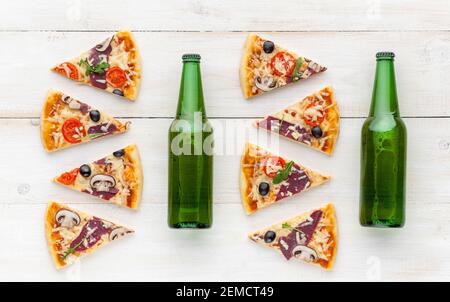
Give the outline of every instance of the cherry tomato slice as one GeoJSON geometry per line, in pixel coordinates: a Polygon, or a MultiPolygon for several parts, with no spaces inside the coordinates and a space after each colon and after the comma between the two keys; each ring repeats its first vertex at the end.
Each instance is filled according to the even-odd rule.
{"type": "Polygon", "coordinates": [[[74,184],[75,181],[79,171],[79,168],[76,168],[68,172],[66,172],[60,175],[56,180],[61,183],[65,185],[70,185],[74,184]]]}
{"type": "Polygon", "coordinates": [[[86,136],[86,131],[84,127],[81,123],[77,118],[70,118],[66,120],[62,126],[62,133],[64,138],[67,142],[72,143],[72,144],[81,142],[81,138],[85,136],[86,136]]]}
{"type": "Polygon", "coordinates": [[[304,121],[310,126],[313,127],[320,125],[323,121],[325,117],[325,114],[323,110],[319,109],[311,109],[316,106],[318,105],[314,104],[311,104],[306,108],[305,112],[310,109],[312,110],[316,110],[317,111],[315,115],[303,114],[304,121]]]}
{"type": "Polygon", "coordinates": [[[116,88],[120,88],[121,87],[126,83],[127,79],[125,73],[120,67],[116,66],[109,69],[106,74],[106,81],[112,86],[116,88]]]}
{"type": "Polygon", "coordinates": [[[283,76],[290,77],[292,74],[294,70],[296,65],[296,61],[294,57],[290,54],[286,52],[279,52],[274,56],[273,56],[271,60],[270,65],[273,71],[276,76],[283,76]]]}
{"type": "Polygon", "coordinates": [[[264,173],[269,177],[273,178],[277,174],[279,170],[285,169],[286,164],[284,159],[280,157],[276,156],[272,156],[268,158],[265,161],[263,168],[264,173]]]}
{"type": "Polygon", "coordinates": [[[69,78],[74,80],[78,80],[79,79],[78,68],[73,64],[69,62],[66,62],[54,67],[54,71],[55,71],[69,78]],[[68,72],[69,70],[69,74],[68,72]]]}

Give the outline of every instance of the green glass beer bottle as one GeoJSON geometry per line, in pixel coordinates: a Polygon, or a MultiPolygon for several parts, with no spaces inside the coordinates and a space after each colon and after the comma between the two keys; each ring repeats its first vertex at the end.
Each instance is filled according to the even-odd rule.
{"type": "Polygon", "coordinates": [[[376,56],[377,62],[375,79],[369,116],[364,123],[362,129],[361,162],[360,207],[360,222],[363,226],[386,227],[403,227],[405,220],[405,191],[407,134],[405,126],[400,116],[397,96],[394,67],[394,54],[390,52],[378,52],[376,56]]]}
{"type": "Polygon", "coordinates": [[[183,68],[176,116],[169,129],[168,200],[168,225],[173,228],[209,228],[212,223],[212,199],[213,177],[213,131],[206,115],[204,103],[200,70],[200,54],[186,54],[182,56],[183,68]]]}

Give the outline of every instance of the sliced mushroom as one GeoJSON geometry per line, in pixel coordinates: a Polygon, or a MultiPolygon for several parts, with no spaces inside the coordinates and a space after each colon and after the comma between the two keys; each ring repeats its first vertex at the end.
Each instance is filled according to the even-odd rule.
{"type": "Polygon", "coordinates": [[[81,106],[81,105],[78,101],[74,100],[72,100],[68,105],[70,109],[79,110],[80,110],[81,106]]]}
{"type": "Polygon", "coordinates": [[[73,98],[65,94],[64,93],[61,97],[61,101],[62,101],[67,104],[69,104],[73,99],[73,98]]]}
{"type": "Polygon", "coordinates": [[[63,102],[68,105],[70,109],[79,110],[81,108],[81,104],[80,102],[65,94],[64,93],[61,97],[62,102],[63,102]]]}
{"type": "Polygon", "coordinates": [[[99,44],[94,48],[99,52],[103,52],[107,49],[110,44],[113,37],[112,35],[111,37],[107,39],[100,44],[99,44]]]}
{"type": "Polygon", "coordinates": [[[117,227],[110,232],[109,236],[109,240],[112,241],[118,239],[122,237],[131,231],[123,227],[117,227]]]}
{"type": "Polygon", "coordinates": [[[111,188],[115,187],[116,183],[115,178],[109,175],[103,174],[98,174],[94,176],[93,176],[90,181],[90,186],[94,189],[99,192],[108,192],[110,188],[111,188]]]}
{"type": "Polygon", "coordinates": [[[80,224],[81,220],[80,216],[76,213],[72,211],[65,209],[61,209],[55,214],[55,219],[58,225],[67,228],[71,228],[80,224]]]}
{"type": "Polygon", "coordinates": [[[292,250],[292,254],[295,258],[308,262],[315,261],[318,257],[316,251],[313,249],[309,247],[302,245],[298,245],[292,250]]]}
{"type": "Polygon", "coordinates": [[[255,80],[255,83],[256,87],[264,91],[269,91],[273,90],[276,86],[276,80],[271,76],[265,76],[263,77],[257,76],[255,80]]]}

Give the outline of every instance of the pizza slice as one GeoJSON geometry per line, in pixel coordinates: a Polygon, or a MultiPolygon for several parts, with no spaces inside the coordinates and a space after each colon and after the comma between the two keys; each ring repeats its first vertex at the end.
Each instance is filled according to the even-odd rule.
{"type": "Polygon", "coordinates": [[[134,232],[133,230],[95,216],[72,209],[65,205],[54,202],[49,202],[45,219],[45,232],[48,246],[57,270],[72,264],[80,258],[92,253],[98,249],[110,243],[134,232]]]}
{"type": "Polygon", "coordinates": [[[241,87],[245,98],[250,98],[297,81],[304,80],[317,73],[324,72],[326,68],[311,60],[301,56],[257,35],[253,33],[248,35],[243,51],[240,66],[240,77],[241,87]]]}
{"type": "Polygon", "coordinates": [[[294,258],[319,266],[325,269],[331,269],[335,259],[337,248],[337,229],[334,206],[330,203],[322,207],[299,215],[258,231],[249,234],[249,239],[270,248],[278,250],[287,260],[294,258]]]}
{"type": "Polygon", "coordinates": [[[312,94],[284,109],[276,113],[267,116],[263,119],[256,122],[255,126],[271,131],[291,140],[301,143],[329,155],[333,152],[339,131],[339,111],[334,97],[334,93],[331,87],[326,87],[321,90],[312,94]]]}
{"type": "Polygon", "coordinates": [[[94,140],[99,138],[123,133],[127,131],[130,123],[122,123],[109,115],[61,92],[52,90],[47,96],[41,114],[41,137],[43,145],[46,151],[51,152],[94,140]]]}
{"type": "Polygon", "coordinates": [[[284,199],[318,186],[328,181],[330,178],[308,168],[300,164],[282,157],[275,155],[260,147],[249,143],[247,143],[243,154],[241,158],[240,173],[240,191],[244,209],[247,214],[251,214],[261,209],[271,205],[284,199]]]}
{"type": "Polygon", "coordinates": [[[127,31],[121,31],[116,33],[91,49],[74,58],[67,61],[63,62],[52,68],[52,70],[68,78],[81,83],[98,88],[123,97],[130,100],[135,100],[137,95],[141,76],[141,69],[139,53],[134,39],[131,33],[127,31]]]}
{"type": "Polygon", "coordinates": [[[90,163],[86,163],[78,167],[63,173],[59,176],[53,179],[54,182],[65,186],[74,190],[89,194],[107,202],[134,209],[138,208],[141,197],[143,182],[143,177],[141,163],[139,153],[136,145],[130,145],[122,149],[118,150],[109,155],[90,163]]]}

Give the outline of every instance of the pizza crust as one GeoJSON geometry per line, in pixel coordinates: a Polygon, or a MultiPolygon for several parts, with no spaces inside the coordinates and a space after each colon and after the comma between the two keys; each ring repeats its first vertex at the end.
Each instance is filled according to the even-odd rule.
{"type": "MultiPolygon", "coordinates": [[[[327,135],[329,138],[322,149],[316,148],[305,144],[303,144],[312,149],[317,150],[330,156],[334,151],[338,135],[339,135],[339,127],[340,115],[337,103],[334,97],[334,91],[331,86],[327,86],[321,91],[326,90],[330,95],[330,99],[332,100],[333,106],[329,107],[326,111],[326,119],[329,124],[329,129],[327,135]]],[[[298,143],[298,142],[290,138],[284,137],[290,140],[298,143]]]]}
{"type": "MultiPolygon", "coordinates": [[[[52,152],[68,148],[77,145],[90,142],[90,141],[102,139],[111,136],[124,133],[129,129],[130,122],[123,123],[103,111],[99,110],[104,121],[105,122],[111,122],[111,124],[115,125],[117,129],[114,133],[101,136],[93,139],[88,136],[83,137],[80,142],[74,143],[69,143],[63,140],[63,143],[57,146],[54,141],[52,134],[53,131],[60,133],[62,131],[55,131],[54,127],[58,123],[53,123],[49,121],[50,115],[53,109],[53,107],[61,98],[64,94],[63,92],[55,90],[49,90],[43,105],[40,119],[41,135],[41,139],[44,149],[48,152],[52,152]]],[[[71,117],[82,118],[83,115],[74,112],[71,117]]],[[[75,100],[81,102],[78,99],[71,97],[75,100]]],[[[98,109],[91,107],[91,110],[98,109]]],[[[58,115],[59,113],[54,114],[58,115]]]]}
{"type": "MultiPolygon", "coordinates": [[[[322,89],[296,102],[282,110],[278,112],[265,117],[264,119],[256,121],[252,124],[257,128],[262,128],[268,131],[279,135],[284,138],[294,142],[299,143],[308,147],[314,150],[317,150],[330,156],[333,153],[339,133],[339,126],[340,116],[338,106],[334,96],[334,91],[331,86],[327,86],[322,89]],[[294,110],[299,108],[304,101],[304,100],[314,96],[314,95],[322,93],[328,93],[329,104],[325,110],[325,119],[322,123],[323,125],[326,121],[327,126],[326,135],[327,139],[322,147],[313,146],[294,139],[278,133],[274,131],[265,129],[265,127],[261,127],[259,124],[270,116],[273,116],[279,118],[283,111],[288,110],[294,110]]],[[[301,125],[302,121],[302,117],[299,116],[292,119],[291,123],[301,125]]],[[[315,137],[313,142],[318,140],[315,137]]],[[[290,117],[287,113],[286,115],[290,117]]]]}
{"type": "Polygon", "coordinates": [[[41,139],[44,149],[48,152],[52,152],[58,149],[55,146],[51,137],[51,128],[52,124],[47,120],[51,111],[52,106],[58,101],[62,94],[54,90],[49,90],[43,105],[40,118],[41,134],[41,139]]]}
{"type": "MultiPolygon", "coordinates": [[[[54,263],[57,269],[61,269],[86,256],[96,251],[102,247],[112,242],[113,240],[108,239],[109,233],[101,235],[106,237],[89,247],[82,251],[73,252],[74,257],[67,262],[67,259],[63,260],[58,253],[61,252],[61,248],[57,248],[59,244],[53,236],[60,236],[58,240],[64,239],[60,232],[55,232],[55,214],[61,209],[65,209],[75,213],[80,217],[81,221],[87,221],[95,217],[95,218],[99,219],[104,223],[108,223],[111,229],[122,228],[126,230],[125,236],[127,234],[135,233],[133,230],[96,216],[90,215],[81,211],[75,210],[65,205],[53,201],[49,201],[45,217],[45,234],[49,250],[54,263]]],[[[72,229],[65,229],[73,233],[77,236],[80,234],[72,229]]],[[[81,231],[84,226],[83,227],[80,223],[81,231]]]]}
{"type": "Polygon", "coordinates": [[[141,161],[137,145],[133,144],[123,148],[124,154],[120,160],[115,158],[114,154],[110,154],[104,157],[112,159],[115,163],[119,163],[120,168],[113,171],[106,171],[104,167],[96,163],[99,159],[88,163],[91,167],[91,169],[97,170],[98,174],[107,174],[113,177],[118,182],[115,184],[121,184],[119,187],[116,195],[108,199],[103,198],[99,195],[91,194],[92,190],[89,183],[94,173],[92,173],[88,178],[82,177],[79,171],[75,171],[76,176],[74,182],[67,184],[59,180],[60,177],[66,173],[71,173],[74,169],[68,170],[53,178],[52,181],[72,190],[83,193],[105,202],[114,204],[136,210],[138,209],[142,195],[143,183],[143,173],[141,161]],[[126,196],[124,192],[127,192],[126,196]]]}
{"type": "Polygon", "coordinates": [[[247,169],[245,165],[249,164],[248,156],[250,149],[251,145],[247,142],[244,148],[244,151],[241,157],[240,172],[240,177],[239,184],[242,202],[245,211],[247,215],[251,214],[257,210],[253,208],[249,205],[253,202],[249,196],[249,188],[251,185],[251,180],[253,177],[253,169],[247,169]],[[245,175],[247,170],[251,174],[245,175]]]}
{"type": "Polygon", "coordinates": [[[131,89],[127,89],[124,93],[125,98],[132,101],[136,100],[140,85],[141,79],[141,59],[139,51],[135,40],[130,31],[121,31],[116,34],[119,38],[127,39],[125,40],[129,43],[126,48],[130,48],[129,52],[131,56],[135,59],[134,67],[132,70],[135,76],[132,77],[133,86],[131,89]]]}
{"type": "MultiPolygon", "coordinates": [[[[263,238],[265,233],[270,230],[276,233],[278,238],[287,235],[290,231],[286,229],[282,226],[286,223],[290,225],[297,225],[306,220],[315,210],[322,210],[322,215],[321,220],[327,219],[326,230],[333,244],[325,252],[330,255],[325,264],[322,259],[315,262],[307,262],[307,263],[329,270],[333,267],[336,258],[338,241],[337,226],[334,206],[331,202],[322,207],[300,214],[296,216],[279,222],[254,232],[248,234],[249,239],[269,249],[276,250],[281,253],[278,241],[274,241],[270,243],[265,243],[263,238]]],[[[311,246],[311,243],[317,239],[313,237],[307,246],[311,246]]]]}
{"type": "Polygon", "coordinates": [[[325,214],[330,220],[332,228],[329,228],[328,230],[332,239],[334,243],[331,253],[331,257],[328,261],[328,265],[325,268],[328,270],[332,268],[334,264],[337,252],[338,241],[337,226],[335,211],[335,209],[332,203],[330,203],[325,206],[324,212],[325,214]]]}
{"type": "Polygon", "coordinates": [[[258,37],[256,34],[252,33],[248,35],[248,36],[243,48],[243,53],[241,59],[239,72],[240,76],[240,82],[242,91],[245,98],[247,99],[253,96],[252,91],[252,84],[250,79],[253,79],[253,71],[250,70],[249,65],[250,60],[253,53],[254,47],[258,37]]]}
{"type": "Polygon", "coordinates": [[[53,222],[54,224],[53,218],[58,210],[62,208],[55,202],[51,201],[48,203],[47,210],[45,216],[45,235],[47,240],[47,244],[53,261],[57,269],[61,269],[65,266],[64,262],[62,262],[58,255],[56,247],[56,243],[52,236],[53,234],[53,222]]]}
{"type": "Polygon", "coordinates": [[[340,115],[338,106],[334,96],[334,91],[330,85],[324,88],[330,95],[330,98],[332,102],[333,106],[329,107],[326,111],[326,118],[329,124],[330,124],[329,129],[327,135],[331,137],[327,141],[325,150],[319,150],[330,156],[333,153],[339,133],[339,127],[340,115]]]}
{"type": "MultiPolygon", "coordinates": [[[[91,84],[90,77],[85,74],[86,68],[85,66],[80,66],[80,60],[88,58],[91,50],[86,51],[74,58],[68,60],[51,68],[52,71],[60,73],[61,65],[65,63],[73,64],[77,69],[78,73],[78,77],[74,79],[67,75],[67,70],[62,76],[86,85],[114,94],[114,89],[119,89],[122,91],[121,96],[130,101],[134,101],[137,97],[138,92],[141,80],[141,57],[136,43],[130,31],[118,31],[112,36],[118,43],[117,45],[111,46],[113,51],[118,49],[124,41],[124,50],[120,49],[118,53],[122,54],[126,52],[127,56],[127,62],[126,60],[127,69],[124,65],[121,69],[125,70],[126,69],[130,71],[127,75],[127,82],[122,86],[117,88],[109,84],[107,84],[106,88],[99,88],[91,84]]],[[[107,73],[109,68],[117,66],[113,64],[106,70],[107,73]]],[[[110,55],[109,60],[116,57],[110,55]]]]}
{"type": "Polygon", "coordinates": [[[274,50],[270,52],[264,53],[263,46],[265,41],[270,41],[265,39],[254,33],[250,33],[247,37],[246,42],[244,43],[239,72],[241,88],[245,99],[263,94],[269,91],[283,87],[291,83],[307,79],[313,75],[322,72],[327,68],[315,62],[281,46],[274,42],[274,50]],[[286,70],[287,67],[281,68],[281,71],[272,65],[272,61],[277,55],[282,55],[275,59],[275,63],[286,59],[289,63],[289,70],[286,70]]]}
{"type": "Polygon", "coordinates": [[[131,200],[128,201],[128,207],[132,209],[138,209],[140,202],[142,194],[143,182],[143,177],[142,166],[140,157],[137,145],[133,144],[125,148],[128,158],[133,164],[133,171],[134,181],[136,184],[136,188],[133,188],[133,192],[131,200]]]}

